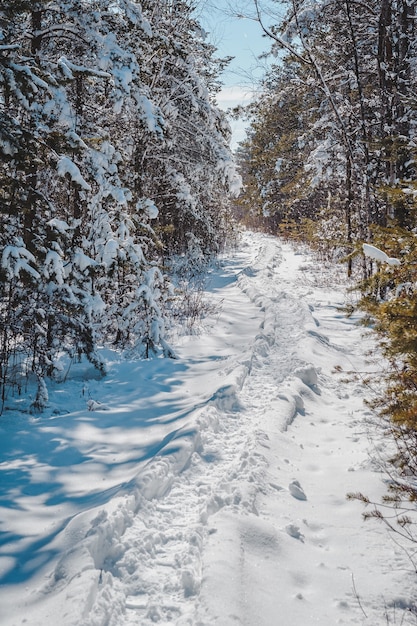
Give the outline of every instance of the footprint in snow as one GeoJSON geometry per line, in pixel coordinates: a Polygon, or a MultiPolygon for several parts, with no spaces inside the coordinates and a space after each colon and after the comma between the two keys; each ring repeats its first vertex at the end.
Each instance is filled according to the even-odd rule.
{"type": "Polygon", "coordinates": [[[95,411],[100,410],[105,411],[109,410],[109,407],[102,403],[94,400],[90,398],[87,402],[87,407],[89,411],[95,411]]]}
{"type": "Polygon", "coordinates": [[[287,534],[295,539],[300,540],[303,544],[304,542],[304,536],[301,532],[299,527],[294,524],[290,524],[285,527],[287,534]]]}
{"type": "Polygon", "coordinates": [[[300,484],[296,479],[289,484],[289,490],[292,496],[297,499],[302,500],[307,500],[307,498],[303,489],[300,484]]]}

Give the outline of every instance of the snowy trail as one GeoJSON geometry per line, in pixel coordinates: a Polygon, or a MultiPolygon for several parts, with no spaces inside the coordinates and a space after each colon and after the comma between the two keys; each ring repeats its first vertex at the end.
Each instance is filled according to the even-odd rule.
{"type": "MultiPolygon", "coordinates": [[[[182,340],[176,348],[180,360],[142,363],[112,362],[107,379],[88,382],[88,397],[101,401],[107,410],[88,412],[79,391],[83,382],[72,381],[73,411],[67,415],[51,415],[36,425],[45,442],[53,435],[60,444],[48,466],[46,454],[37,465],[33,451],[25,448],[20,464],[33,463],[29,490],[10,483],[6,491],[16,508],[0,508],[2,527],[10,535],[23,510],[27,521],[20,521],[20,538],[1,546],[0,624],[5,625],[120,626],[162,624],[201,626],[295,626],[349,624],[417,623],[408,611],[415,581],[406,557],[381,526],[361,520],[362,505],[346,500],[346,493],[360,491],[376,499],[384,492],[382,477],[368,453],[381,443],[368,441],[368,415],[363,403],[365,391],[357,382],[342,382],[334,368],[367,370],[364,354],[370,340],[363,340],[361,329],[339,311],[346,295],[334,288],[334,276],[274,238],[247,233],[240,250],[213,273],[208,289],[222,309],[206,323],[203,334],[182,340]],[[50,504],[45,494],[52,490],[60,505],[50,504]],[[25,558],[31,564],[30,575],[22,576],[25,558]]],[[[3,428],[7,440],[16,441],[17,432],[3,428]]],[[[0,471],[12,472],[13,462],[0,464],[0,471]]],[[[53,399],[59,407],[61,389],[53,399]]]]}

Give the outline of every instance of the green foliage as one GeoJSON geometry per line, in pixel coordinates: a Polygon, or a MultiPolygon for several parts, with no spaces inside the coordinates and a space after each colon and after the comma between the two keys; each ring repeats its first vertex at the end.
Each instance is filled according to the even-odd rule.
{"type": "Polygon", "coordinates": [[[322,250],[342,252],[347,261],[349,274],[357,243],[369,239],[372,225],[387,225],[392,219],[405,228],[414,228],[415,220],[411,193],[416,172],[414,153],[414,130],[416,122],[416,108],[414,104],[415,74],[412,69],[417,53],[414,22],[403,1],[396,2],[373,0],[367,6],[347,0],[339,3],[315,3],[314,10],[303,1],[288,4],[286,16],[269,29],[273,51],[281,50],[282,58],[280,66],[273,66],[268,73],[261,94],[247,112],[251,122],[248,138],[241,146],[238,156],[245,186],[239,201],[239,217],[247,223],[275,232],[288,232],[287,222],[299,224],[297,236],[305,234],[310,242],[317,242],[322,250]],[[306,218],[317,225],[304,231],[301,225],[306,218]]]}
{"type": "Polygon", "coordinates": [[[364,323],[370,325],[378,337],[380,349],[387,365],[377,377],[381,392],[368,403],[382,418],[386,434],[395,450],[390,460],[388,491],[381,504],[374,504],[374,510],[364,515],[380,519],[392,530],[416,544],[417,540],[412,504],[417,501],[417,490],[415,480],[417,473],[417,246],[417,234],[393,224],[390,228],[373,228],[373,244],[388,255],[401,261],[401,265],[391,265],[374,261],[367,266],[367,276],[360,284],[362,295],[359,306],[366,314],[364,323]]]}
{"type": "Polygon", "coordinates": [[[285,230],[285,223],[300,224],[303,219],[314,215],[318,200],[316,191],[309,186],[309,176],[305,169],[306,149],[302,147],[301,137],[306,126],[305,119],[307,112],[304,106],[311,101],[311,94],[306,90],[301,92],[294,89],[292,72],[293,67],[275,67],[265,82],[263,92],[257,101],[245,111],[251,121],[248,139],[242,143],[237,153],[237,160],[244,183],[244,189],[236,204],[242,220],[249,225],[257,225],[274,234],[280,228],[285,230]]]}
{"type": "Polygon", "coordinates": [[[373,328],[378,335],[384,356],[390,364],[386,382],[386,394],[376,402],[383,414],[389,416],[394,422],[417,428],[417,253],[417,238],[415,234],[397,227],[376,230],[374,243],[391,257],[401,258],[401,265],[393,267],[380,263],[361,284],[362,296],[359,306],[373,321],[373,328]]]}

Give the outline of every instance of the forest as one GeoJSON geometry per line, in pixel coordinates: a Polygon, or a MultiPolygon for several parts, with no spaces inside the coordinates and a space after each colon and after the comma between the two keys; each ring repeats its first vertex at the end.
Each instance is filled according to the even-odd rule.
{"type": "Polygon", "coordinates": [[[100,371],[105,367],[97,353],[97,344],[110,343],[148,357],[159,352],[171,354],[164,335],[170,319],[181,314],[183,292],[195,272],[220,250],[231,231],[227,198],[241,186],[229,146],[230,128],[224,114],[214,105],[223,61],[216,59],[214,47],[206,42],[204,33],[193,16],[192,3],[184,1],[67,1],[63,2],[14,0],[1,3],[0,28],[1,273],[0,278],[1,325],[0,372],[2,405],[10,393],[21,393],[29,376],[38,378],[38,391],[33,408],[40,411],[47,401],[46,379],[62,376],[56,365],[57,355],[65,351],[72,360],[86,356],[100,371]]]}
{"type": "MultiPolygon", "coordinates": [[[[223,451],[212,453],[219,432],[230,438],[230,459],[241,445],[241,459],[248,458],[242,432],[229,426],[230,413],[242,415],[252,440],[261,437],[265,411],[272,434],[276,418],[264,408],[264,375],[282,412],[281,437],[298,415],[305,416],[304,401],[320,425],[319,362],[329,347],[335,374],[346,384],[356,412],[363,411],[362,395],[393,451],[387,467],[386,494],[375,501],[360,489],[348,497],[366,507],[365,517],[377,518],[414,547],[405,549],[415,575],[415,502],[417,498],[417,29],[416,0],[292,0],[286,2],[251,0],[248,16],[263,30],[270,65],[250,104],[224,113],[216,102],[230,58],[220,58],[196,15],[202,3],[192,0],[2,0],[0,13],[0,421],[29,414],[40,441],[58,445],[74,454],[59,467],[102,463],[101,429],[117,432],[129,452],[117,450],[111,463],[112,485],[104,490],[93,472],[91,493],[74,496],[63,477],[64,497],[50,477],[44,484],[58,490],[54,497],[74,506],[61,528],[78,519],[87,536],[94,536],[96,520],[82,518],[92,492],[106,505],[123,489],[132,488],[119,510],[123,521],[99,512],[97,526],[105,539],[73,560],[78,565],[89,552],[89,584],[96,589],[96,573],[112,589],[112,576],[125,575],[123,536],[132,523],[132,544],[142,536],[142,511],[151,530],[156,510],[168,535],[177,503],[154,510],[153,500],[164,498],[177,478],[184,507],[190,497],[180,478],[191,467],[193,494],[205,511],[194,523],[198,530],[188,538],[180,518],[177,542],[183,542],[183,562],[170,554],[180,575],[181,602],[198,596],[202,578],[200,560],[190,575],[189,550],[203,562],[203,544],[210,541],[207,520],[223,507],[241,511],[242,544],[250,555],[257,522],[247,520],[257,512],[251,482],[264,480],[264,457],[251,448],[251,462],[260,475],[249,474],[246,460],[236,469],[221,466],[223,451]],[[296,249],[313,254],[317,268],[343,267],[343,288],[354,295],[340,312],[357,333],[356,319],[377,342],[360,369],[338,365],[340,337],[356,355],[357,343],[335,330],[332,345],[308,324],[327,324],[324,308],[313,316],[314,306],[306,303],[302,282],[281,293],[287,274],[300,280],[296,249]],[[179,364],[171,338],[205,312],[220,314],[222,305],[204,301],[202,285],[215,266],[218,289],[212,288],[212,301],[234,281],[241,291],[230,299],[227,318],[200,349],[205,358],[216,341],[220,342],[203,367],[191,362],[189,342],[181,345],[186,364],[179,364]],[[79,390],[76,376],[69,382],[79,395],[70,413],[49,401],[73,371],[87,362],[96,374],[79,390]],[[148,389],[151,399],[144,445],[136,429],[130,445],[128,428],[111,421],[118,413],[128,412],[135,427],[148,389]],[[179,407],[161,400],[164,393],[175,398],[177,379],[188,384],[199,401],[179,407]],[[237,246],[242,236],[247,246],[246,256],[221,275],[221,255],[237,246]],[[248,136],[232,153],[230,119],[244,118],[248,136]],[[199,473],[211,470],[217,482],[210,500],[206,497],[199,473]],[[108,354],[123,356],[109,365],[122,392],[105,386],[108,354]],[[211,395],[189,382],[189,370],[203,376],[211,395]],[[261,422],[248,420],[238,398],[240,391],[261,422]],[[301,363],[302,342],[309,347],[315,365],[301,363]],[[30,408],[16,412],[16,399],[30,397],[30,408]],[[236,356],[241,327],[247,354],[236,356]],[[110,411],[96,422],[82,411],[110,411]],[[90,393],[109,396],[115,413],[90,393]],[[91,449],[85,444],[87,428],[96,429],[91,449]],[[248,308],[259,329],[239,317],[248,308]],[[82,423],[89,423],[78,440],[70,438],[82,423]],[[206,454],[197,441],[202,434],[210,444],[206,454]],[[231,362],[212,376],[212,363],[231,362]],[[216,388],[217,375],[234,383],[216,388]],[[252,374],[252,395],[243,384],[252,374]],[[154,443],[154,419],[161,441],[154,443]],[[158,385],[165,374],[168,381],[162,391],[158,385]]],[[[292,521],[285,528],[286,538],[315,546],[317,529],[302,519],[304,532],[292,521]]],[[[100,601],[124,618],[132,608],[128,580],[118,606],[103,592],[100,601]]],[[[295,521],[299,503],[309,500],[297,479],[288,474],[295,521]]],[[[27,429],[18,432],[23,448],[10,449],[11,463],[26,463],[27,429]]],[[[14,497],[32,496],[32,484],[17,495],[21,477],[5,464],[14,497]]],[[[25,581],[18,560],[26,559],[25,546],[6,574],[13,583],[25,581]]],[[[152,590],[155,546],[164,543],[155,531],[147,545],[152,590]]],[[[265,511],[284,488],[264,481],[258,492],[270,495],[265,511]]],[[[341,394],[327,404],[351,420],[341,394]]],[[[55,460],[40,447],[38,467],[52,467],[55,460]]],[[[157,622],[164,611],[149,605],[145,618],[157,622]]],[[[224,546],[230,519],[219,525],[224,546]]],[[[29,553],[37,573],[38,543],[29,553]]],[[[7,508],[8,523],[13,526],[15,505],[7,508]]],[[[348,438],[353,424],[336,427],[348,438]]],[[[327,450],[326,430],[316,446],[327,450]]],[[[407,604],[401,608],[416,617],[417,608],[407,604]]],[[[292,581],[288,593],[302,596],[292,581]]],[[[61,580],[74,582],[66,568],[61,580]]],[[[153,594],[162,597],[171,582],[153,594]]],[[[53,576],[61,581],[59,562],[53,576]]],[[[6,435],[15,443],[13,428],[6,435]]],[[[135,551],[135,567],[142,566],[135,551]]]]}
{"type": "MultiPolygon", "coordinates": [[[[369,405],[388,421],[399,451],[393,462],[401,468],[404,475],[416,475],[417,377],[416,238],[417,216],[416,154],[417,104],[416,95],[417,71],[416,3],[412,0],[380,0],[363,3],[355,0],[329,1],[312,3],[295,0],[287,5],[285,18],[278,18],[270,28],[260,2],[254,0],[255,14],[277,60],[265,77],[262,92],[246,110],[236,110],[235,115],[245,114],[249,122],[248,136],[237,151],[237,160],[245,185],[236,203],[236,214],[248,226],[310,244],[320,257],[346,264],[346,277],[362,294],[357,306],[364,314],[363,324],[375,332],[388,365],[377,367],[373,377],[362,380],[369,390],[369,405]]],[[[417,494],[415,482],[406,480],[404,485],[394,484],[388,501],[398,503],[402,498],[416,500],[417,494]]]]}
{"type": "Polygon", "coordinates": [[[9,396],[23,393],[28,380],[36,377],[38,389],[31,408],[40,412],[48,400],[47,381],[63,379],[60,357],[64,351],[72,361],[86,357],[103,375],[106,371],[97,346],[112,345],[146,358],[160,354],[176,357],[167,340],[168,328],[186,316],[202,270],[235,236],[235,223],[310,244],[319,256],[346,264],[347,278],[360,287],[365,322],[377,332],[390,368],[377,374],[387,389],[375,408],[392,419],[408,465],[413,465],[417,402],[416,214],[417,44],[414,0],[326,1],[316,3],[294,0],[285,6],[285,16],[278,17],[271,27],[259,0],[253,0],[251,17],[258,21],[274,59],[251,105],[233,112],[248,119],[247,138],[232,155],[228,117],[215,103],[227,59],[219,59],[194,13],[198,4],[189,1],[67,0],[63,2],[6,0],[0,11],[0,146],[1,156],[0,379],[2,408],[9,396]],[[365,255],[363,245],[373,245],[396,264],[385,263],[382,255],[365,255]]]}
{"type": "Polygon", "coordinates": [[[21,394],[29,377],[37,377],[38,390],[32,409],[40,411],[48,399],[47,380],[63,376],[56,362],[63,350],[72,360],[85,356],[104,374],[97,345],[111,344],[149,358],[153,353],[175,356],[166,340],[167,327],[184,313],[184,303],[199,271],[234,237],[234,222],[311,244],[321,256],[346,263],[348,277],[355,275],[362,291],[360,306],[380,337],[390,367],[381,411],[414,438],[417,375],[416,244],[416,101],[417,51],[415,3],[411,0],[344,1],[311,3],[293,0],[275,25],[267,27],[260,2],[254,0],[253,11],[276,59],[251,105],[234,113],[248,118],[249,132],[234,156],[229,148],[230,128],[226,115],[216,104],[222,70],[229,60],[219,59],[194,14],[194,2],[81,0],[64,2],[12,0],[3,2],[0,15],[1,289],[0,379],[2,407],[9,394],[21,394]],[[363,244],[372,244],[399,262],[394,266],[363,254],[363,244]]]}

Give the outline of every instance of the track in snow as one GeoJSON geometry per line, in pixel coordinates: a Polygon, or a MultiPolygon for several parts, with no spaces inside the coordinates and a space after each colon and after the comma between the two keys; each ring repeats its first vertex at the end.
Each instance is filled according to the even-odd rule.
{"type": "Polygon", "coordinates": [[[402,624],[416,624],[414,617],[396,607],[408,605],[413,580],[401,550],[388,541],[384,530],[361,519],[361,505],[346,501],[346,492],[361,490],[378,497],[385,489],[370,459],[366,412],[362,403],[364,391],[357,383],[341,383],[333,367],[365,369],[364,344],[360,329],[338,311],[345,295],[325,285],[325,271],[275,238],[246,233],[240,250],[212,274],[208,287],[211,297],[222,305],[218,316],[206,322],[205,332],[178,345],[179,361],[135,365],[113,362],[107,381],[89,382],[89,393],[103,401],[108,410],[100,415],[80,411],[58,432],[63,449],[68,442],[86,455],[78,468],[80,479],[91,474],[97,500],[72,513],[48,547],[59,554],[29,581],[29,593],[23,592],[21,584],[10,584],[4,625],[21,624],[29,614],[31,626],[60,623],[64,626],[116,626],[162,624],[201,626],[291,626],[382,623],[401,614],[402,624]],[[98,489],[99,481],[107,477],[108,490],[98,489]],[[107,428],[100,430],[97,420],[104,419],[107,428]]]}

